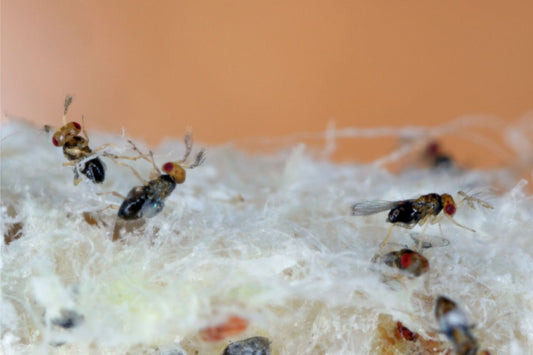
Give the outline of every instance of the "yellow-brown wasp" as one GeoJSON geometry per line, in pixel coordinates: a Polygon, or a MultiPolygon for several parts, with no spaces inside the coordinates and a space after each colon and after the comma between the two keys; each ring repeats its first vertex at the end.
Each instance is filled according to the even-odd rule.
{"type": "Polygon", "coordinates": [[[55,146],[63,148],[63,154],[69,161],[63,164],[65,166],[74,166],[74,184],[77,185],[81,180],[79,173],[85,175],[88,179],[94,183],[102,183],[105,178],[105,167],[99,157],[95,156],[96,152],[103,149],[109,145],[104,145],[94,150],[89,147],[89,138],[83,126],[77,122],[72,121],[68,122],[66,118],[68,109],[72,102],[72,96],[66,96],[64,103],[63,126],[57,128],[47,125],[43,126],[46,132],[54,131],[52,138],[52,142],[55,146]]]}

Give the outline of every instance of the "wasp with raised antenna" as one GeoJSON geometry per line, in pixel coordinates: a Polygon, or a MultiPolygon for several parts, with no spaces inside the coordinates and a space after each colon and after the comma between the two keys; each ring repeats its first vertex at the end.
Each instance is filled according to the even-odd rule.
{"type": "Polygon", "coordinates": [[[64,103],[63,121],[63,125],[58,128],[47,125],[43,126],[46,132],[54,131],[52,138],[52,142],[55,146],[63,148],[63,154],[68,161],[62,165],[67,166],[74,166],[74,184],[77,185],[81,180],[80,173],[84,175],[94,183],[102,183],[105,179],[105,167],[99,157],[95,156],[95,153],[109,145],[104,145],[93,150],[89,146],[89,138],[85,130],[84,126],[74,121],[67,122],[67,113],[69,108],[72,103],[72,96],[66,96],[64,103]]]}
{"type": "Polygon", "coordinates": [[[205,159],[205,151],[203,150],[196,154],[194,161],[187,165],[187,161],[192,151],[192,136],[189,131],[184,138],[186,150],[182,159],[174,162],[165,162],[160,171],[155,162],[151,151],[147,154],[143,154],[135,145],[132,141],[129,141],[135,151],[140,154],[138,157],[129,159],[141,158],[150,162],[154,168],[149,181],[144,180],[134,168],[128,165],[117,162],[120,165],[124,165],[131,169],[136,177],[142,181],[143,185],[132,188],[125,197],[115,192],[112,193],[124,200],[118,209],[118,218],[125,220],[133,220],[141,218],[150,218],[161,212],[164,207],[164,201],[173,191],[177,184],[182,184],[186,178],[186,169],[192,169],[202,164],[205,159]]]}

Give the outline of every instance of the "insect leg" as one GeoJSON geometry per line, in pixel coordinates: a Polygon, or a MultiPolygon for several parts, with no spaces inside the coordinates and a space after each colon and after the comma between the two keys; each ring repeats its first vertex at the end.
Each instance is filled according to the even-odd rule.
{"type": "Polygon", "coordinates": [[[146,154],[142,153],[134,143],[133,141],[129,140],[128,141],[132,147],[133,150],[139,154],[137,157],[132,157],[120,156],[121,159],[127,159],[134,160],[143,159],[149,162],[153,165],[154,170],[159,174],[157,175],[161,175],[161,171],[159,169],[156,164],[153,156],[153,152],[150,150],[148,154],[146,154]]]}
{"type": "Polygon", "coordinates": [[[101,212],[102,212],[108,209],[119,210],[120,206],[115,204],[111,204],[107,206],[100,210],[98,211],[101,212]]]}
{"type": "Polygon", "coordinates": [[[121,194],[115,191],[110,191],[106,192],[101,192],[97,193],[97,195],[101,195],[110,194],[114,196],[118,197],[123,200],[126,199],[124,198],[126,197],[121,194]]]}
{"type": "MultiPolygon", "coordinates": [[[[417,247],[417,252],[421,251],[424,243],[425,235],[426,230],[428,226],[428,223],[425,223],[421,233],[418,235],[419,239],[417,247]]],[[[424,223],[424,221],[421,222],[424,223]]]]}
{"type": "Polygon", "coordinates": [[[389,240],[391,236],[393,230],[393,226],[392,224],[389,228],[387,235],[380,245],[380,250],[379,248],[378,254],[381,254],[384,247],[385,247],[389,240]]]}
{"type": "MultiPolygon", "coordinates": [[[[92,149],[92,152],[93,154],[98,152],[110,146],[115,146],[115,144],[111,143],[106,143],[108,144],[104,144],[94,149],[92,149]]],[[[117,158],[122,158],[124,157],[116,156],[114,157],[117,158]]],[[[106,156],[107,156],[107,153],[103,155],[106,156]]]]}
{"type": "Polygon", "coordinates": [[[459,227],[463,228],[472,232],[475,233],[476,231],[463,225],[462,225],[456,221],[455,220],[455,219],[450,216],[446,215],[452,222],[454,224],[458,226],[459,227]]]}
{"type": "MultiPolygon", "coordinates": [[[[112,160],[115,164],[125,167],[129,168],[138,179],[145,185],[148,183],[145,179],[143,179],[139,173],[131,166],[129,164],[123,163],[117,160],[118,159],[122,158],[122,157],[110,154],[106,154],[103,156],[105,156],[112,160]]],[[[134,160],[136,159],[131,159],[134,160]]]]}

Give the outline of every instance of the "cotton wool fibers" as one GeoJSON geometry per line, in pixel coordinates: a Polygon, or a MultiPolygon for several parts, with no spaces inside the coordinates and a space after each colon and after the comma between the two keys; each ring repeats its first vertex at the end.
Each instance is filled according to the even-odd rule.
{"type": "MultiPolygon", "coordinates": [[[[14,119],[1,126],[1,224],[3,239],[1,265],[1,342],[3,354],[220,354],[228,343],[254,336],[267,337],[271,342],[272,354],[384,354],[377,329],[380,316],[401,322],[422,337],[442,342],[451,348],[444,335],[434,332],[438,325],[433,312],[435,298],[442,293],[457,302],[475,327],[472,331],[481,347],[495,354],[533,354],[533,203],[526,180],[515,179],[507,166],[496,170],[438,170],[419,168],[393,173],[376,164],[336,164],[298,143],[275,154],[251,155],[231,146],[207,147],[207,160],[202,166],[187,172],[187,179],[165,202],[165,209],[155,217],[119,229],[121,240],[114,241],[116,210],[107,206],[120,204],[120,199],[106,192],[116,191],[124,195],[140,183],[130,170],[102,157],[107,167],[105,183],[96,185],[86,180],[74,187],[72,167],[64,167],[65,157],[40,128],[14,119]],[[431,265],[428,274],[412,279],[402,276],[393,282],[383,282],[384,267],[371,262],[389,228],[385,213],[364,217],[351,216],[350,205],[363,200],[403,200],[431,192],[456,194],[460,191],[484,191],[482,195],[495,209],[460,207],[454,218],[460,223],[476,230],[474,234],[443,219],[441,225],[429,225],[425,231],[428,241],[449,240],[449,244],[423,250],[431,265]],[[218,324],[234,314],[250,323],[243,333],[218,342],[204,342],[198,330],[218,324]],[[491,192],[496,185],[501,192],[491,192]]],[[[115,144],[106,150],[123,155],[134,155],[123,136],[90,132],[92,148],[107,143],[115,144]]],[[[153,152],[158,165],[181,158],[184,147],[181,139],[175,138],[153,152]]],[[[397,134],[408,132],[421,135],[429,132],[415,127],[408,131],[396,130],[383,131],[329,130],[325,136],[330,148],[341,135],[397,134]]],[[[422,232],[419,226],[412,229],[394,228],[390,247],[416,247],[409,234],[422,232]]],[[[130,162],[147,180],[153,167],[144,160],[130,162]]],[[[505,132],[524,145],[523,129],[505,132]]],[[[410,153],[399,149],[392,158],[410,153]]],[[[439,133],[453,133],[453,124],[439,133]]]]}

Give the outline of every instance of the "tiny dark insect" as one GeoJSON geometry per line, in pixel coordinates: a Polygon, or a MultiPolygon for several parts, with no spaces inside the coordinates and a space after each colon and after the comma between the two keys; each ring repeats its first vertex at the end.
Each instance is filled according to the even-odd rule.
{"type": "Polygon", "coordinates": [[[105,167],[99,157],[90,158],[97,152],[109,145],[104,145],[93,150],[89,147],[89,139],[84,127],[77,122],[72,121],[67,122],[66,116],[69,108],[72,102],[72,96],[67,96],[64,103],[63,126],[56,128],[47,125],[43,127],[47,132],[54,131],[52,142],[56,147],[63,147],[63,153],[69,162],[62,164],[65,166],[74,166],[74,184],[77,185],[81,180],[79,173],[85,175],[88,179],[94,183],[102,183],[105,179],[105,167]],[[79,134],[82,133],[83,137],[79,134]]]}
{"type": "Polygon", "coordinates": [[[118,218],[125,220],[133,220],[141,218],[150,218],[161,212],[164,207],[164,201],[173,191],[177,184],[182,184],[186,178],[186,173],[185,169],[192,169],[202,164],[205,159],[205,152],[202,150],[196,155],[195,160],[192,164],[186,165],[185,164],[192,150],[192,138],[190,133],[186,133],[185,140],[186,151],[184,157],[178,161],[165,163],[162,167],[164,174],[160,171],[154,161],[152,151],[148,155],[141,153],[137,147],[130,141],[134,150],[138,152],[141,157],[151,162],[154,168],[154,173],[152,173],[151,180],[145,181],[132,167],[128,166],[143,183],[143,186],[137,186],[131,189],[126,197],[116,193],[115,195],[124,199],[118,210],[118,218]]]}
{"type": "Polygon", "coordinates": [[[440,145],[437,141],[431,141],[426,147],[423,157],[428,163],[431,167],[439,169],[448,169],[454,166],[454,162],[451,156],[443,152],[440,145]]]}
{"type": "Polygon", "coordinates": [[[267,338],[263,337],[252,337],[246,339],[229,344],[225,349],[222,355],[270,355],[270,342],[267,338]]]}
{"type": "Polygon", "coordinates": [[[60,317],[58,317],[51,319],[51,323],[66,329],[69,329],[77,326],[84,321],[84,316],[72,310],[61,309],[60,313],[60,317]]]}
{"type": "Polygon", "coordinates": [[[456,305],[456,303],[444,296],[439,296],[436,301],[435,311],[435,315],[440,327],[440,331],[444,333],[448,339],[453,345],[455,352],[460,355],[476,355],[478,350],[478,345],[476,340],[469,330],[473,327],[468,324],[466,317],[462,310],[456,305]]]}

